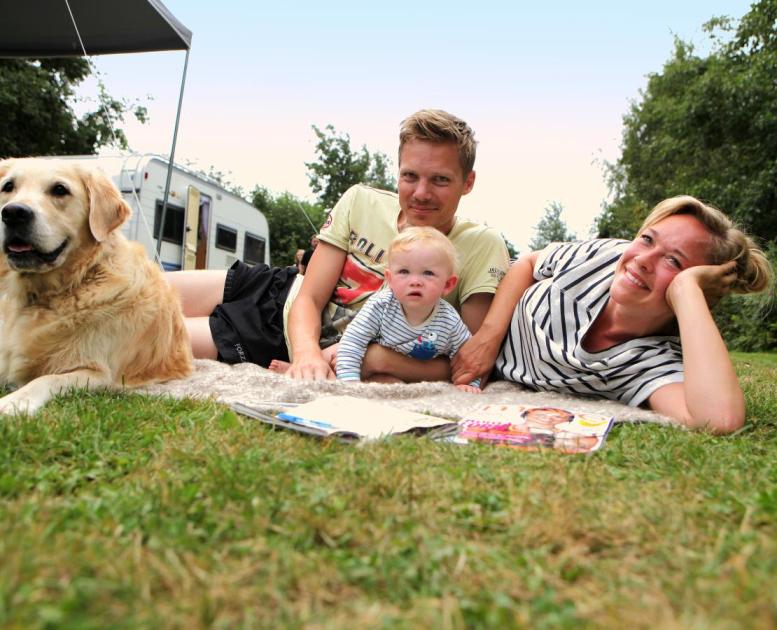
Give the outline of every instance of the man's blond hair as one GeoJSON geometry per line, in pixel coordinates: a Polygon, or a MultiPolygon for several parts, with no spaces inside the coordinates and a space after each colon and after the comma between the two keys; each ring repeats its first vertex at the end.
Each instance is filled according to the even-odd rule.
{"type": "Polygon", "coordinates": [[[451,275],[458,273],[458,255],[451,241],[441,232],[434,228],[422,226],[424,227],[408,227],[401,231],[398,236],[393,239],[388,248],[387,261],[390,266],[393,253],[410,251],[415,248],[433,248],[443,255],[449,265],[451,275]]]}
{"type": "Polygon", "coordinates": [[[474,138],[474,132],[466,122],[449,113],[442,110],[430,109],[424,109],[413,114],[402,121],[400,129],[399,158],[400,165],[403,146],[409,141],[416,140],[438,143],[451,143],[456,145],[463,176],[465,180],[473,170],[475,161],[477,143],[474,138]]]}

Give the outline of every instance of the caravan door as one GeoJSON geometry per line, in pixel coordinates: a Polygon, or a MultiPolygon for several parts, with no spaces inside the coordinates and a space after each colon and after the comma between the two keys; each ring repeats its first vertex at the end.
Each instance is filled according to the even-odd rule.
{"type": "Polygon", "coordinates": [[[197,248],[200,206],[200,193],[198,189],[190,185],[188,189],[185,217],[184,238],[182,269],[187,270],[192,270],[197,268],[197,248]]]}

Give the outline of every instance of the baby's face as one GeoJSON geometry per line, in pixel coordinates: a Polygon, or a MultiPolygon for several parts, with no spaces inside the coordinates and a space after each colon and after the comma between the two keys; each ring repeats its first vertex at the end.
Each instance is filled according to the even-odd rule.
{"type": "Polygon", "coordinates": [[[392,252],[391,259],[389,265],[388,284],[394,294],[403,306],[422,307],[432,307],[439,299],[453,288],[455,282],[450,263],[445,255],[434,248],[414,247],[408,250],[392,252]]]}

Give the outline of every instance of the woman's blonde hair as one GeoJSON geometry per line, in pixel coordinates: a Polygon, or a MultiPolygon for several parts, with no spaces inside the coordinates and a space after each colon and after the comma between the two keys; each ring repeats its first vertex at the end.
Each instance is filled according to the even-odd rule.
{"type": "Polygon", "coordinates": [[[443,255],[450,267],[451,274],[456,274],[458,267],[458,255],[453,245],[447,237],[437,229],[429,227],[406,227],[393,239],[388,248],[387,261],[390,265],[393,253],[409,251],[415,247],[433,248],[443,255]]]}
{"type": "Polygon", "coordinates": [[[722,211],[691,196],[686,195],[673,197],[660,202],[645,219],[639,231],[641,233],[647,228],[672,215],[683,214],[694,216],[707,228],[712,238],[709,264],[721,264],[732,260],[736,260],[736,270],[737,278],[732,288],[735,293],[756,293],[764,290],[771,284],[773,273],[770,263],[764,253],[751,238],[739,229],[735,225],[722,211]]]}

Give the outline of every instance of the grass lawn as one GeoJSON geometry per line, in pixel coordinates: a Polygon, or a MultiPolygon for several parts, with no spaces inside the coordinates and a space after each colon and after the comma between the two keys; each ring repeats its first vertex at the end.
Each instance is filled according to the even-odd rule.
{"type": "Polygon", "coordinates": [[[0,626],[13,628],[284,627],[591,627],[774,628],[777,618],[777,355],[734,355],[748,400],[749,422],[737,436],[723,438],[649,425],[616,426],[604,450],[589,457],[440,444],[423,439],[401,438],[360,447],[324,441],[272,429],[216,405],[146,398],[127,394],[78,394],[59,398],[35,418],[4,418],[0,427],[0,626]]]}

